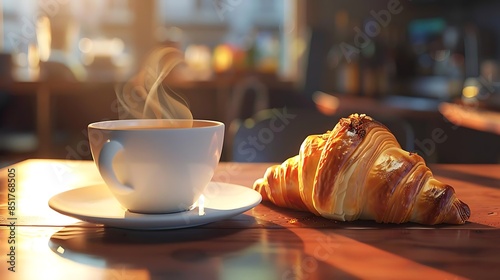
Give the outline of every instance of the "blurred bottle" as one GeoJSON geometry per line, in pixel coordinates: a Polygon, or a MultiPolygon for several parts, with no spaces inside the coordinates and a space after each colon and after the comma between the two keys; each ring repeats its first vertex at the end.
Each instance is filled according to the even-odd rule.
{"type": "Polygon", "coordinates": [[[273,33],[269,32],[259,32],[256,39],[255,61],[257,70],[260,72],[270,74],[276,74],[278,70],[279,66],[279,41],[277,37],[273,33]]]}
{"type": "Polygon", "coordinates": [[[335,13],[334,41],[327,58],[328,62],[328,67],[331,71],[333,76],[333,90],[338,93],[352,95],[359,95],[360,91],[360,82],[359,55],[360,51],[357,47],[353,45],[353,34],[349,30],[353,30],[354,25],[350,22],[349,13],[345,10],[340,10],[335,13]]]}

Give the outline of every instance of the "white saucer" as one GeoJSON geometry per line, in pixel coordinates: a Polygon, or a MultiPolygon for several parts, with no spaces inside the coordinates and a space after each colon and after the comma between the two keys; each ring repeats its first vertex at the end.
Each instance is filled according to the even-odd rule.
{"type": "Polygon", "coordinates": [[[166,214],[141,214],[129,212],[121,206],[104,184],[84,187],[71,190],[57,194],[49,200],[49,206],[59,213],[92,223],[103,224],[110,227],[153,230],[158,229],[171,229],[197,226],[229,218],[242,213],[258,205],[262,199],[261,195],[252,189],[239,185],[224,183],[210,182],[204,193],[205,200],[204,207],[204,215],[200,213],[200,209],[196,207],[189,211],[166,214]]]}

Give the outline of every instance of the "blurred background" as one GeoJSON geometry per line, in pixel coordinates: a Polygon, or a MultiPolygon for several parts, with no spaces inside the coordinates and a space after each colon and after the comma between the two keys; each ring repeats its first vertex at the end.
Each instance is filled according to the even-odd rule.
{"type": "Polygon", "coordinates": [[[297,153],[300,144],[306,135],[332,129],[339,119],[353,113],[366,113],[385,124],[396,136],[404,149],[420,153],[430,163],[500,163],[500,65],[500,2],[484,0],[400,0],[352,1],[330,0],[142,0],[2,0],[0,4],[0,166],[28,158],[91,159],[86,129],[90,122],[119,118],[115,90],[138,72],[153,49],[168,46],[180,49],[184,53],[185,67],[164,83],[186,99],[195,118],[220,120],[227,124],[223,161],[281,161],[297,153]]]}

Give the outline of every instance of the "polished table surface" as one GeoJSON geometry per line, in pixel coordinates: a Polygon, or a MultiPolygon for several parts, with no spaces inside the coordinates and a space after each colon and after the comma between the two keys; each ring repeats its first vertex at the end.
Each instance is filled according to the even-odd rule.
{"type": "MultiPolygon", "coordinates": [[[[498,279],[500,272],[500,165],[432,165],[431,168],[437,178],[453,186],[459,197],[469,205],[472,213],[469,222],[464,225],[423,226],[415,224],[389,225],[369,221],[339,222],[329,220],[307,213],[283,209],[264,203],[242,214],[229,219],[193,228],[149,231],[108,228],[101,225],[87,223],[60,214],[49,208],[47,202],[53,195],[66,190],[103,183],[93,162],[32,159],[4,168],[0,172],[0,279],[498,279]],[[8,177],[15,178],[16,213],[9,213],[8,177]],[[15,218],[15,230],[11,232],[11,218],[15,218]],[[14,244],[14,263],[8,263],[11,258],[14,244]]],[[[234,163],[220,163],[213,180],[251,187],[255,179],[261,177],[270,163],[234,163]]]]}

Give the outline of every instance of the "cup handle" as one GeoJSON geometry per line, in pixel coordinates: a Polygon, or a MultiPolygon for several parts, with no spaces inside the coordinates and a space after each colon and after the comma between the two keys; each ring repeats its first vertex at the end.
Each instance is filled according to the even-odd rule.
{"type": "Polygon", "coordinates": [[[98,160],[98,165],[99,171],[104,180],[109,187],[118,192],[127,193],[133,191],[132,187],[122,184],[117,178],[112,166],[113,160],[119,151],[123,150],[123,146],[119,142],[110,140],[104,144],[101,150],[98,160]]]}

